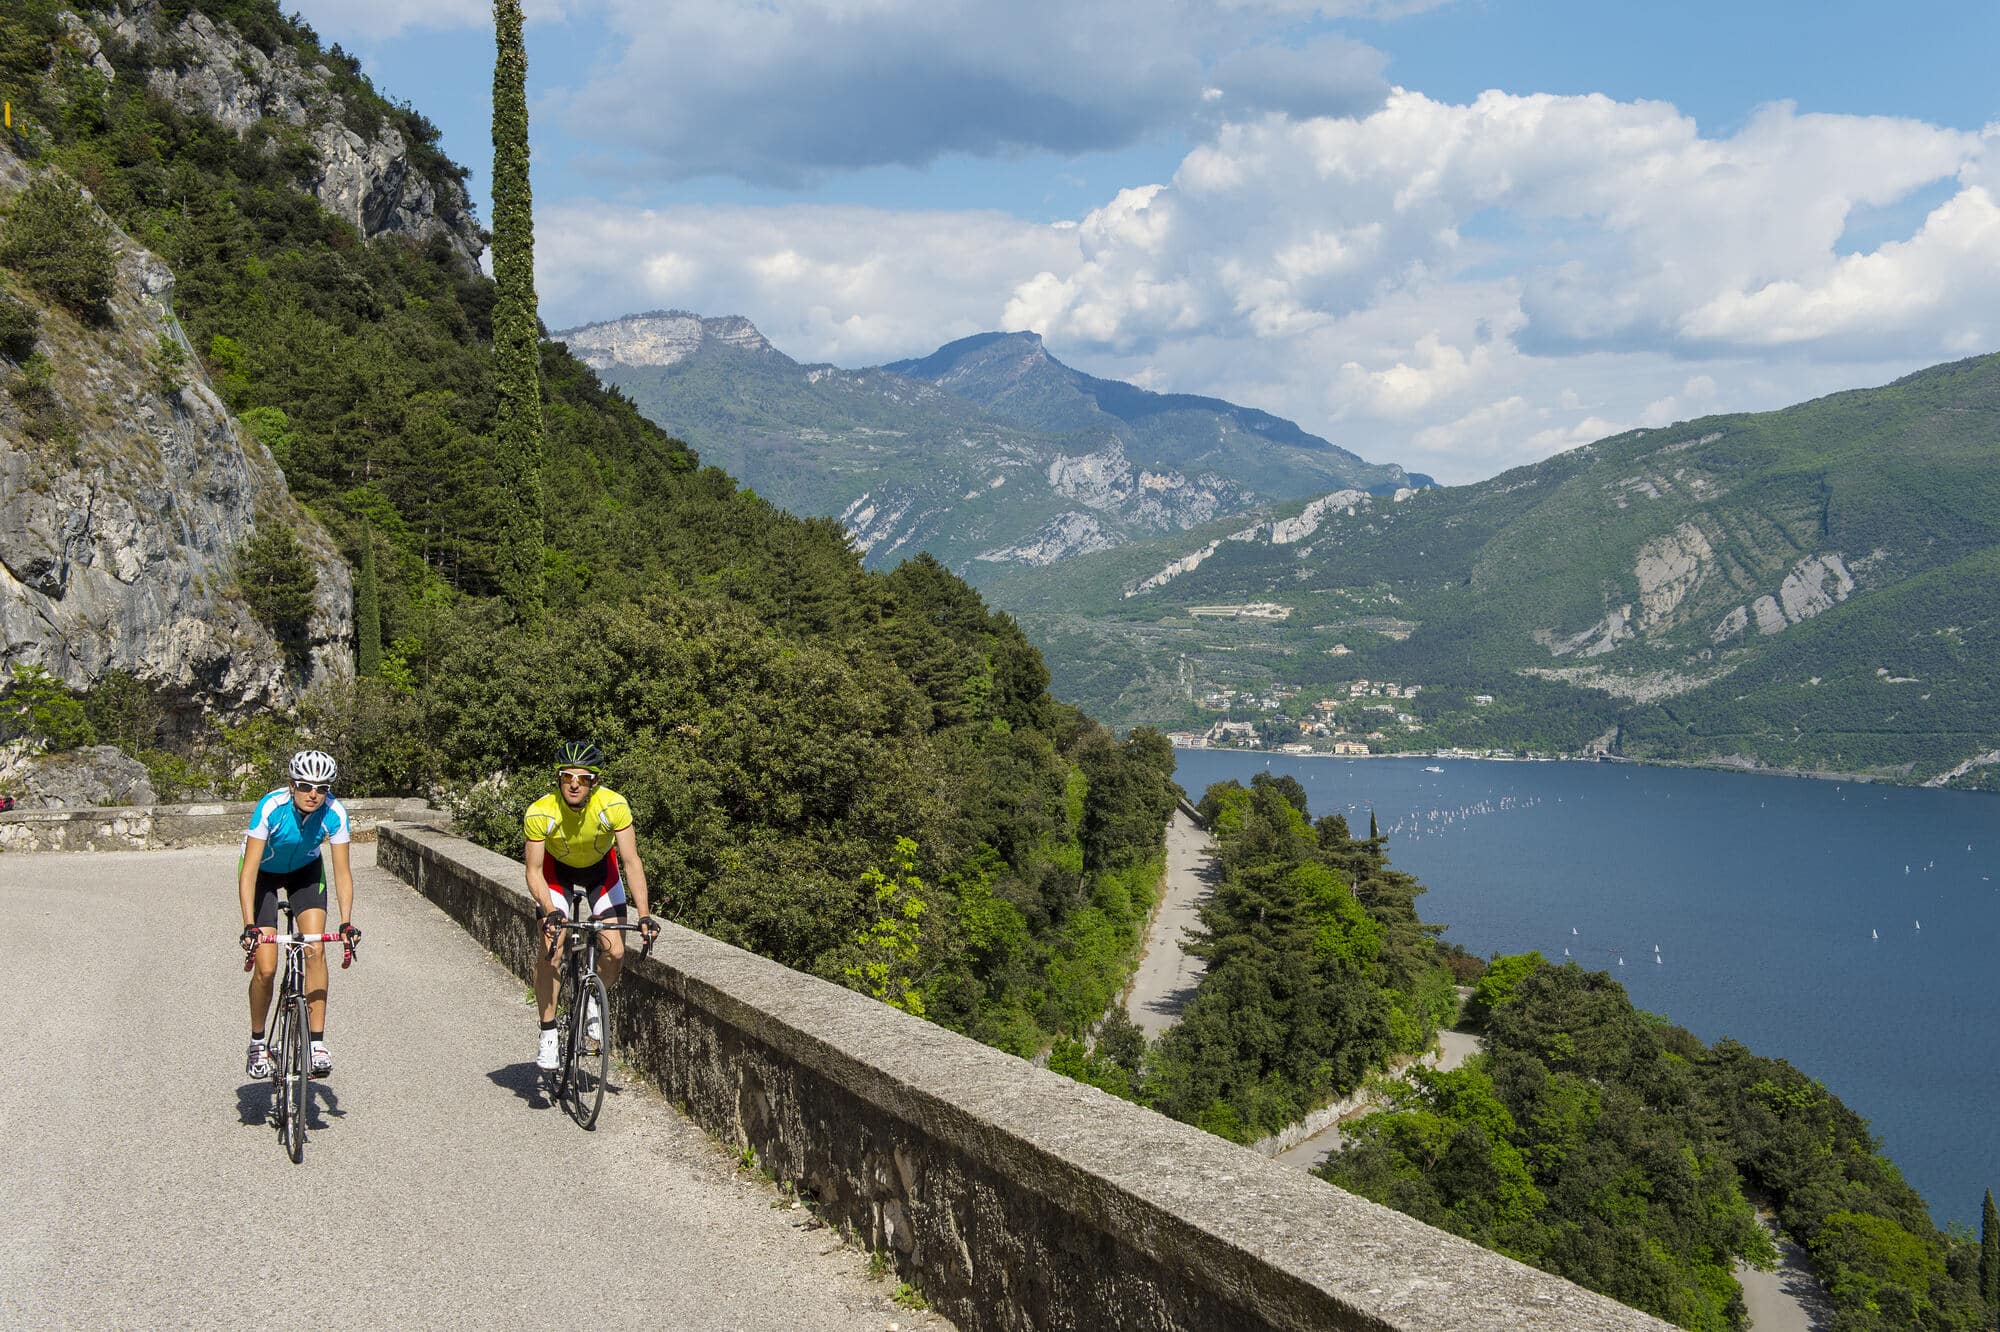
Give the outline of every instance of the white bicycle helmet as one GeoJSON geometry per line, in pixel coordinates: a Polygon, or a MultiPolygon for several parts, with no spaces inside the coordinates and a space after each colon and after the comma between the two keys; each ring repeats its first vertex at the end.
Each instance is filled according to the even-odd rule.
{"type": "Polygon", "coordinates": [[[290,776],[295,780],[328,783],[334,782],[337,772],[337,762],[328,754],[315,750],[305,750],[294,755],[290,763],[290,776]]]}

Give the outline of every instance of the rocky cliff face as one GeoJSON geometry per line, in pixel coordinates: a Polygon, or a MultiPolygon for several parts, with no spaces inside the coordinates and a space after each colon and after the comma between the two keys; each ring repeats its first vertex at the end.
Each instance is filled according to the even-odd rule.
{"type": "MultiPolygon", "coordinates": [[[[166,693],[186,711],[282,706],[315,680],[351,673],[351,590],[347,569],[329,539],[290,497],[269,452],[243,438],[189,355],[175,388],[156,366],[160,341],[186,342],[171,313],[173,277],[158,259],[120,233],[117,244],[118,280],[106,323],[88,324],[16,290],[42,317],[37,353],[46,359],[59,431],[37,425],[14,393],[0,394],[0,666],[38,663],[76,687],[87,687],[109,670],[126,670],[166,693]],[[271,520],[290,524],[315,560],[319,581],[304,659],[290,659],[234,592],[233,554],[255,525],[271,520]]],[[[0,148],[0,208],[30,180],[26,164],[0,148]]],[[[17,368],[0,356],[0,381],[19,381],[17,368]]]]}
{"type": "MultiPolygon", "coordinates": [[[[318,161],[313,179],[303,182],[330,212],[354,225],[366,237],[400,235],[422,243],[439,236],[470,266],[476,266],[484,244],[459,180],[429,176],[412,162],[411,146],[400,129],[384,121],[365,136],[345,124],[347,109],[326,66],[303,67],[293,49],[283,47],[268,55],[229,26],[193,12],[175,22],[159,0],[125,0],[110,10],[107,36],[162,54],[149,76],[149,87],[184,111],[212,117],[241,136],[267,116],[307,133],[318,161]]],[[[81,23],[71,29],[72,44],[92,44],[86,57],[97,56],[94,36],[81,23]]]]}
{"type": "Polygon", "coordinates": [[[706,318],[681,310],[647,312],[562,331],[554,335],[567,344],[573,354],[597,371],[617,367],[670,367],[696,354],[704,344],[712,342],[747,352],[776,352],[750,320],[739,316],[706,318]]]}

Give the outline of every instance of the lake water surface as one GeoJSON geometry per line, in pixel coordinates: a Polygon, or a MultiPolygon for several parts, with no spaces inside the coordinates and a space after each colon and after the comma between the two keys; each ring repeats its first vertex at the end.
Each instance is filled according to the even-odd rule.
{"type": "Polygon", "coordinates": [[[1308,790],[1313,816],[1340,811],[1363,836],[1371,808],[1390,837],[1390,861],[1428,886],[1418,905],[1424,919],[1450,926],[1444,938],[1481,955],[1531,950],[1613,973],[1639,1007],[1662,1014],[1709,1042],[1732,1036],[1762,1055],[1784,1058],[1824,1083],[1871,1123],[1886,1153],[1929,1202],[1935,1220],[1976,1225],[1985,1188],[2000,1190],[2000,809],[2000,796],[1629,765],[1418,759],[1343,760],[1179,749],[1177,780],[1196,799],[1211,782],[1267,770],[1294,775],[1308,790]]]}

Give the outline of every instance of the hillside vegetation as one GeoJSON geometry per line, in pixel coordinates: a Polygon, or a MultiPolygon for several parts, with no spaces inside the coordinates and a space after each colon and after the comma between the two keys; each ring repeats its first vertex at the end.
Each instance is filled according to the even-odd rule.
{"type": "MultiPolygon", "coordinates": [[[[1576,752],[1601,736],[1609,752],[1640,759],[1729,762],[1926,780],[2000,748],[2000,690],[1990,669],[2000,636],[2000,356],[1983,356],[1773,413],[1723,416],[1613,437],[1473,486],[1422,491],[1399,504],[1371,498],[1306,513],[1311,531],[1274,541],[1271,522],[1302,516],[1299,504],[1274,509],[1261,529],[1231,522],[986,585],[1048,649],[1061,687],[1118,722],[1192,723],[1204,685],[1298,686],[1300,714],[1329,687],[1358,677],[1423,685],[1412,712],[1424,729],[1393,734],[1387,747],[1576,752]],[[1289,617],[1250,625],[1195,624],[1189,607],[1254,602],[1281,605],[1289,617]]],[[[2000,769],[1974,766],[1967,782],[1994,782],[2000,769]]]]}
{"type": "Polygon", "coordinates": [[[1635,1008],[1612,976],[1528,954],[1482,961],[1437,942],[1414,908],[1423,885],[1390,867],[1386,838],[1354,835],[1338,814],[1314,820],[1296,779],[1257,773],[1249,786],[1218,782],[1200,801],[1216,836],[1220,875],[1195,947],[1208,968],[1181,1021],[1148,1049],[1127,1032],[1107,1032],[1096,1055],[1078,1058],[1081,1076],[1238,1141],[1259,1137],[1354,1089],[1391,1060],[1421,1050],[1458,1014],[1453,982],[1471,985],[1466,1015],[1482,1032],[1483,1052],[1449,1073],[1410,1066],[1402,1079],[1372,1081],[1388,1107],[1344,1127],[1345,1146],[1317,1172],[1328,1181],[1692,1329],[1741,1329],[1746,1314],[1732,1268],[1740,1260],[1767,1266],[1776,1257],[1751,1204],[1768,1205],[1787,1234],[1803,1245],[1830,1294],[1840,1332],[1986,1328],[1996,1310],[1981,1297],[1980,1245],[1965,1233],[1941,1234],[1859,1115],[1798,1069],[1726,1040],[1709,1047],[1685,1030],[1635,1008]]]}
{"type": "MultiPolygon", "coordinates": [[[[666,435],[556,344],[540,349],[547,428],[547,619],[520,624],[496,598],[495,535],[511,498],[494,490],[493,286],[443,237],[367,236],[314,200],[311,127],[271,115],[239,134],[154,87],[211,58],[237,74],[282,51],[331,79],[312,113],[360,126],[402,125],[416,169],[452,175],[421,115],[376,97],[356,65],[265,0],[174,0],[149,8],[156,36],[119,40],[120,9],[27,0],[0,16],[0,67],[15,93],[15,148],[43,178],[80,181],[116,223],[167,261],[179,280],[177,313],[208,379],[361,574],[366,672],[310,696],[297,713],[209,731],[175,731],[131,676],[95,679],[78,706],[40,694],[18,723],[45,743],[73,743],[96,731],[146,757],[163,792],[268,790],[283,752],[308,742],[336,753],[348,793],[443,793],[488,846],[518,850],[522,806],[549,786],[548,759],[561,737],[595,737],[611,754],[607,780],[630,798],[656,892],[684,922],[1025,1054],[1093,1022],[1119,987],[1155,882],[1173,760],[1163,740],[1143,732],[1121,742],[1049,693],[1042,659],[1015,625],[933,560],[867,572],[835,524],[784,515],[666,435]],[[108,79],[60,16],[67,7],[93,22],[108,79]],[[188,25],[196,13],[223,26],[220,49],[188,25]]],[[[286,579],[313,578],[285,540],[271,536],[286,579]]],[[[71,351],[44,337],[36,353],[59,365],[71,351]]],[[[260,567],[246,548],[236,574],[260,567]]]]}

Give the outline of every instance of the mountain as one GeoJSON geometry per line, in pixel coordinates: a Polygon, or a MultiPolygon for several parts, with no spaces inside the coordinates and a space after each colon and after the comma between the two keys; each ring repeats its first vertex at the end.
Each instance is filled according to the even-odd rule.
{"type": "Polygon", "coordinates": [[[800,364],[775,349],[747,320],[662,310],[565,330],[555,335],[649,417],[751,488],[792,512],[838,518],[878,567],[924,549],[978,583],[999,567],[1038,567],[1338,486],[1393,490],[1425,482],[1393,466],[1375,466],[1278,418],[1213,399],[1158,394],[1081,374],[1050,357],[1035,334],[989,334],[956,342],[921,360],[862,370],[800,364]]]}
{"type": "Polygon", "coordinates": [[[1989,773],[2000,749],[2000,689],[1989,666],[2000,639],[2000,357],[1987,355],[1772,413],[1722,416],[1615,436],[1472,486],[1425,490],[1395,502],[1348,492],[1278,507],[1261,523],[1226,523],[1072,562],[1037,579],[998,578],[988,594],[1019,615],[1048,652],[1059,687],[1121,722],[1193,722],[1201,695],[1228,687],[1298,686],[1297,713],[1358,677],[1424,686],[1419,701],[1402,707],[1423,730],[1389,728],[1377,748],[1458,745],[1778,766],[1922,779],[1989,773]]]}

